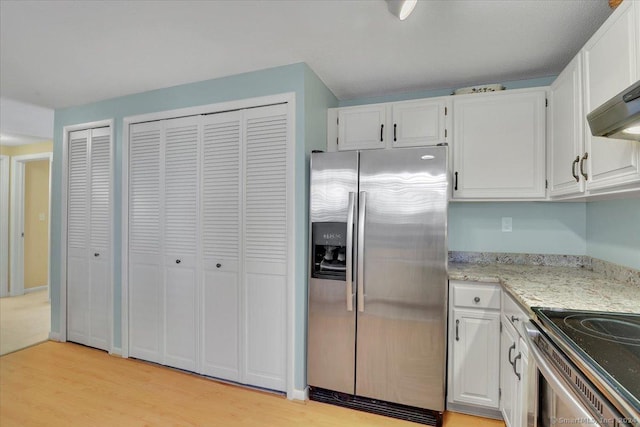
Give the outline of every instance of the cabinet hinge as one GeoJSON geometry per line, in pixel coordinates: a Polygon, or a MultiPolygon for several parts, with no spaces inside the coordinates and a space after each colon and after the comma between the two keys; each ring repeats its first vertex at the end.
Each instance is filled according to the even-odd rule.
{"type": "Polygon", "coordinates": [[[338,126],[339,124],[339,117],[337,117],[336,122],[338,126]]]}
{"type": "Polygon", "coordinates": [[[502,333],[503,327],[502,323],[500,320],[500,325],[499,330],[500,328],[500,333],[502,333]]]}
{"type": "Polygon", "coordinates": [[[444,110],[445,110],[445,116],[447,116],[448,112],[448,108],[446,106],[444,110]]]}
{"type": "Polygon", "coordinates": [[[548,180],[545,180],[545,189],[548,189],[548,180]]]}
{"type": "Polygon", "coordinates": [[[446,128],[444,134],[444,135],[446,139],[448,132],[446,128]]]}
{"type": "Polygon", "coordinates": [[[545,98],[545,107],[548,107],[548,100],[549,99],[545,98]]]}
{"type": "Polygon", "coordinates": [[[501,388],[499,388],[499,400],[501,400],[501,397],[502,393],[501,388]]]}
{"type": "Polygon", "coordinates": [[[336,138],[336,145],[339,145],[339,138],[336,138]]]}

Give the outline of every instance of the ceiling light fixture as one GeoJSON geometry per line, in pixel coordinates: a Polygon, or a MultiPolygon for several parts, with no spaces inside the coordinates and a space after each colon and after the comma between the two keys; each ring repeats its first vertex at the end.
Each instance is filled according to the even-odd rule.
{"type": "Polygon", "coordinates": [[[414,9],[417,3],[417,0],[386,0],[388,7],[389,12],[401,20],[405,20],[411,13],[414,9]]]}

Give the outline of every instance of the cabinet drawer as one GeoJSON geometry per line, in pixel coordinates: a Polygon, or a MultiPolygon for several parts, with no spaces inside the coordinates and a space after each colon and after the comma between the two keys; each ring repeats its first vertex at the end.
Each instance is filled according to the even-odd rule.
{"type": "Polygon", "coordinates": [[[506,291],[502,293],[502,310],[503,314],[508,321],[513,324],[517,331],[521,334],[521,325],[527,321],[530,317],[520,305],[519,305],[506,291]]]}
{"type": "Polygon", "coordinates": [[[453,290],[453,302],[456,307],[482,308],[489,309],[500,309],[500,299],[501,289],[498,285],[472,284],[454,283],[453,290]]]}

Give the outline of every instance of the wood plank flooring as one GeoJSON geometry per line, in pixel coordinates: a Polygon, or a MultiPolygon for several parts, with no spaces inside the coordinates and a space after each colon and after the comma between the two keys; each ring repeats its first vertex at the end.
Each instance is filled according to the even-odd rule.
{"type": "MultiPolygon", "coordinates": [[[[110,356],[104,352],[69,343],[48,342],[0,357],[0,425],[4,427],[21,426],[223,426],[298,426],[357,427],[361,426],[410,427],[417,424],[315,402],[302,402],[290,401],[280,396],[217,382],[167,368],[134,360],[110,356]]],[[[458,414],[445,413],[445,427],[504,427],[502,422],[458,414]]]]}

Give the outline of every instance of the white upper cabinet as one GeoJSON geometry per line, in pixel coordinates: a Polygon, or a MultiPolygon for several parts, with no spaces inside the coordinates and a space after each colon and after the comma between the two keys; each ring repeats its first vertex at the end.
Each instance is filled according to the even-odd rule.
{"type": "Polygon", "coordinates": [[[329,109],[328,114],[328,151],[339,151],[382,148],[392,148],[434,145],[447,142],[447,121],[450,102],[449,97],[442,97],[408,101],[329,109]]]}
{"type": "MultiPolygon", "coordinates": [[[[640,3],[633,1],[624,1],[587,43],[583,48],[584,66],[584,116],[635,82],[639,79],[640,43],[639,27],[640,3]]],[[[640,186],[640,142],[598,137],[592,136],[588,123],[584,119],[586,152],[588,153],[587,188],[591,191],[614,187],[640,186]]]]}
{"type": "Polygon", "coordinates": [[[548,118],[549,168],[548,172],[550,193],[551,197],[579,194],[585,191],[585,177],[580,171],[580,165],[584,174],[585,155],[583,134],[584,126],[582,96],[582,56],[578,54],[552,84],[550,89],[548,118]]]}
{"type": "Polygon", "coordinates": [[[392,131],[391,144],[392,147],[409,147],[429,145],[434,145],[446,141],[447,133],[445,122],[447,112],[448,114],[447,102],[445,98],[436,98],[432,100],[424,100],[395,103],[391,105],[392,117],[392,125],[390,129],[392,131]]]}
{"type": "Polygon", "coordinates": [[[545,89],[537,89],[516,90],[487,94],[478,94],[454,96],[453,103],[453,199],[543,199],[545,195],[545,89]]]}
{"type": "Polygon", "coordinates": [[[347,150],[385,148],[386,144],[385,138],[386,106],[383,104],[378,104],[359,107],[351,107],[338,109],[338,150],[342,151],[347,150]]]}

